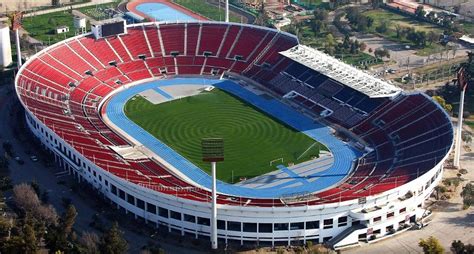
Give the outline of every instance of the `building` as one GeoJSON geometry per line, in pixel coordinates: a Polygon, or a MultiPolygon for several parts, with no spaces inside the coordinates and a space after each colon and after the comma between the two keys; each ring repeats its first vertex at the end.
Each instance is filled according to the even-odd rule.
{"type": "Polygon", "coordinates": [[[59,25],[56,29],[56,34],[60,34],[69,32],[69,27],[64,25],[60,26],[59,25]]]}
{"type": "Polygon", "coordinates": [[[218,183],[218,241],[233,244],[287,245],[307,242],[326,243],[336,248],[367,242],[404,230],[411,224],[421,220],[429,213],[424,203],[442,177],[443,165],[453,145],[453,130],[449,117],[442,108],[427,95],[420,93],[407,93],[396,87],[314,49],[301,45],[295,36],[272,29],[244,24],[209,22],[163,22],[128,25],[124,34],[97,39],[90,33],[71,38],[41,51],[22,66],[15,80],[16,92],[26,110],[27,123],[32,132],[55,157],[56,161],[81,182],[87,182],[119,209],[169,232],[200,239],[210,239],[210,177],[170,148],[125,121],[121,107],[125,100],[140,90],[143,84],[150,81],[164,82],[171,86],[183,81],[172,77],[187,78],[185,82],[192,83],[192,78],[218,84],[221,76],[226,79],[225,88],[297,129],[316,137],[331,150],[333,162],[321,175],[312,175],[314,181],[292,178],[291,186],[283,185],[256,188],[218,183]],[[346,137],[341,139],[333,135],[334,129],[346,137]],[[267,94],[266,99],[255,94],[267,94]]]}
{"type": "Polygon", "coordinates": [[[0,22],[0,67],[6,67],[12,64],[11,41],[10,40],[10,31],[8,25],[2,24],[0,22]]]}

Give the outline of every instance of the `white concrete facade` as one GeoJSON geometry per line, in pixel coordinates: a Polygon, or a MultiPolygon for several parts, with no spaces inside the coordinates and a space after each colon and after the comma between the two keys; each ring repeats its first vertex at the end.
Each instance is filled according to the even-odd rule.
{"type": "Polygon", "coordinates": [[[8,26],[0,24],[0,66],[2,67],[6,67],[12,64],[11,42],[10,39],[10,31],[8,26]]]}

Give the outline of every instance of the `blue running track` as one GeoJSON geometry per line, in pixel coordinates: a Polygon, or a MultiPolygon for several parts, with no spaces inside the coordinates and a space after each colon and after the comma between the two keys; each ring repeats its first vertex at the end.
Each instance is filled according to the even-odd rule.
{"type": "Polygon", "coordinates": [[[233,81],[201,78],[177,78],[171,79],[154,81],[131,87],[114,95],[109,102],[106,109],[106,113],[110,120],[117,126],[161,157],[191,179],[206,188],[211,189],[211,177],[205,172],[163,143],[126,117],[124,110],[125,103],[133,96],[143,91],[150,89],[157,91],[163,91],[158,87],[178,85],[212,85],[234,95],[255,106],[272,116],[300,131],[328,147],[334,157],[334,162],[330,168],[312,175],[311,178],[318,178],[313,182],[304,181],[305,184],[294,187],[293,183],[303,182],[301,178],[294,177],[289,181],[266,188],[256,189],[241,186],[237,186],[220,181],[216,184],[219,193],[224,193],[229,195],[262,198],[276,198],[297,193],[311,193],[320,191],[328,188],[342,180],[351,170],[353,163],[361,154],[350,146],[331,135],[328,127],[316,122],[275,99],[268,99],[250,92],[233,81]]]}

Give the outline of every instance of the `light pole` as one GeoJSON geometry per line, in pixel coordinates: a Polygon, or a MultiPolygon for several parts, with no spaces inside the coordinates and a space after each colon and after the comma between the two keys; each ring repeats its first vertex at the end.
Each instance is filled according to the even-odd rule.
{"type": "Polygon", "coordinates": [[[225,7],[225,22],[229,22],[229,0],[226,0],[225,7]]]}
{"type": "Polygon", "coordinates": [[[211,215],[211,225],[210,234],[211,248],[214,250],[218,248],[217,239],[217,201],[216,178],[216,166],[217,162],[224,161],[224,142],[222,138],[205,138],[201,140],[202,152],[203,162],[211,162],[212,187],[212,192],[211,215]]]}
{"type": "Polygon", "coordinates": [[[461,150],[462,128],[463,115],[464,99],[467,86],[467,82],[465,74],[465,68],[463,67],[458,71],[457,78],[457,83],[461,91],[459,107],[457,133],[455,143],[455,152],[454,163],[453,163],[456,168],[460,168],[460,156],[461,150]]]}

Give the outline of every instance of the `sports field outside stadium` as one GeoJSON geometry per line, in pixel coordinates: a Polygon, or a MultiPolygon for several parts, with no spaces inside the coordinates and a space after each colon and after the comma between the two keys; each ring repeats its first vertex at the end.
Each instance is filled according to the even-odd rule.
{"type": "Polygon", "coordinates": [[[228,183],[238,182],[241,177],[252,178],[276,170],[277,165],[293,163],[297,164],[319,156],[320,149],[327,150],[324,146],[305,135],[271,117],[236,97],[218,89],[214,89],[210,92],[204,92],[198,95],[188,97],[159,104],[153,104],[138,95],[126,103],[124,111],[128,118],[134,122],[206,172],[210,173],[210,164],[202,161],[201,152],[201,138],[218,137],[224,138],[225,146],[225,161],[218,164],[217,178],[228,183]],[[270,161],[274,161],[271,166],[270,161]]]}

